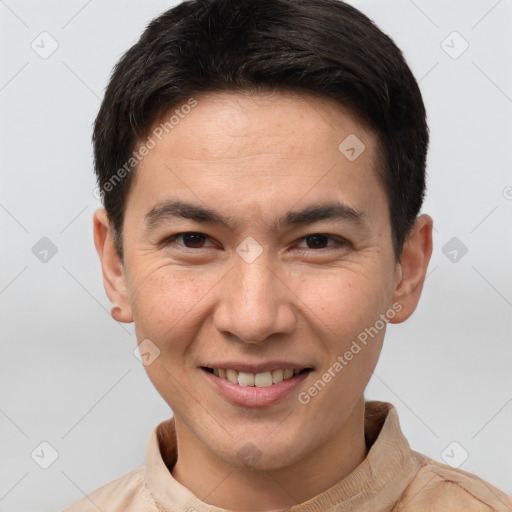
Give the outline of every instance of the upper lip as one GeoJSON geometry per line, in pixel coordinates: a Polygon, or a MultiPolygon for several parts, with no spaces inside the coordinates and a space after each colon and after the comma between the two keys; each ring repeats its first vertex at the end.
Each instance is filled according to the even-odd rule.
{"type": "Polygon", "coordinates": [[[203,367],[207,367],[213,369],[233,369],[244,372],[253,373],[261,373],[278,369],[296,369],[301,370],[305,368],[309,368],[313,369],[312,365],[303,363],[278,360],[269,361],[250,364],[246,362],[236,362],[232,361],[218,362],[211,362],[206,365],[200,365],[203,367]]]}

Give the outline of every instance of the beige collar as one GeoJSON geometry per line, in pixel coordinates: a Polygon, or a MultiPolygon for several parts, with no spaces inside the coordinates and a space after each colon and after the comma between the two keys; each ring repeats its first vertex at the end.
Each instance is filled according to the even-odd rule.
{"type": "MultiPolygon", "coordinates": [[[[292,507],[289,512],[321,512],[342,504],[343,512],[369,510],[389,510],[399,499],[421,464],[419,455],[412,451],[400,428],[397,412],[391,403],[376,401],[367,401],[365,405],[365,436],[367,445],[371,447],[365,460],[348,475],[332,487],[301,504],[292,507]]],[[[201,512],[226,512],[226,510],[211,506],[199,500],[192,492],[175,480],[170,471],[176,461],[177,447],[174,426],[174,417],[164,421],[154,428],[147,440],[145,473],[146,485],[160,506],[173,510],[180,509],[201,512]],[[165,464],[164,460],[168,462],[169,468],[165,464]]]]}

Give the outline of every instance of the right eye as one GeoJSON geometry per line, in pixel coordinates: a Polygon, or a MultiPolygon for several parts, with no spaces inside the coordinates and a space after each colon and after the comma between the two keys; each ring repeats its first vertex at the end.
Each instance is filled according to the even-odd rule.
{"type": "Polygon", "coordinates": [[[171,236],[165,239],[163,243],[166,246],[175,243],[176,245],[184,247],[190,249],[200,249],[204,247],[204,242],[208,240],[208,236],[201,233],[195,232],[183,232],[171,236]],[[177,243],[175,242],[180,239],[182,239],[183,243],[177,243]]]}

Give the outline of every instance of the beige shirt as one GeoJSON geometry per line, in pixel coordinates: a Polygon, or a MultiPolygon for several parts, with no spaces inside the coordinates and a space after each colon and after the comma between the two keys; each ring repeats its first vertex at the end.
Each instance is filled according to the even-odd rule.
{"type": "MultiPolygon", "coordinates": [[[[367,445],[370,449],[365,460],[348,475],[333,486],[307,501],[289,508],[290,512],[350,511],[367,512],[435,512],[512,511],[512,498],[473,474],[441,463],[412,450],[401,431],[396,410],[389,402],[370,401],[366,403],[365,420],[365,433],[367,445]]],[[[177,449],[173,417],[153,428],[147,442],[145,465],[97,489],[67,508],[62,512],[130,512],[152,512],[173,511],[196,512],[228,512],[201,501],[186,488],[174,479],[170,471],[177,459],[177,449]]]]}

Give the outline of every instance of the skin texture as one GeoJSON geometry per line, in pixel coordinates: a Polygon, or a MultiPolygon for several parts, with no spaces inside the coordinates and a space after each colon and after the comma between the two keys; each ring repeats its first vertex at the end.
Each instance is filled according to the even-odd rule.
{"type": "Polygon", "coordinates": [[[375,136],[360,125],[345,109],[328,99],[289,93],[243,93],[221,92],[197,97],[198,105],[152,149],[137,168],[127,202],[123,233],[124,262],[120,261],[113,244],[106,212],[100,208],[94,215],[95,244],[102,263],[104,284],[116,321],[135,322],[138,343],[149,338],[162,352],[146,370],[151,381],[175,414],[179,458],[171,474],[205,503],[224,508],[251,511],[287,508],[316,496],[350,473],[367,455],[364,437],[364,390],[379,359],[385,327],[307,404],[300,403],[296,394],[309,389],[349,348],[353,340],[395,305],[393,322],[400,323],[412,314],[418,303],[432,249],[432,218],[421,214],[404,246],[400,264],[393,257],[387,198],[374,170],[378,164],[375,136]],[[314,368],[298,390],[272,406],[249,408],[228,402],[206,379],[199,367],[223,359],[257,362],[272,359],[292,360],[314,368]],[[169,219],[149,231],[145,226],[145,214],[158,203],[175,198],[214,209],[237,224],[232,228],[186,219],[169,219]],[[272,221],[286,212],[337,200],[364,213],[366,224],[357,225],[341,218],[272,230],[272,221]],[[338,150],[339,143],[353,133],[366,145],[366,150],[352,162],[338,150]],[[264,250],[254,262],[248,264],[235,250],[250,235],[264,250]],[[259,458],[247,467],[239,454],[250,441],[259,458]],[[163,244],[166,238],[185,231],[205,234],[195,243],[181,237],[163,244]],[[334,238],[321,238],[319,246],[306,237],[321,233],[334,238]]]}

